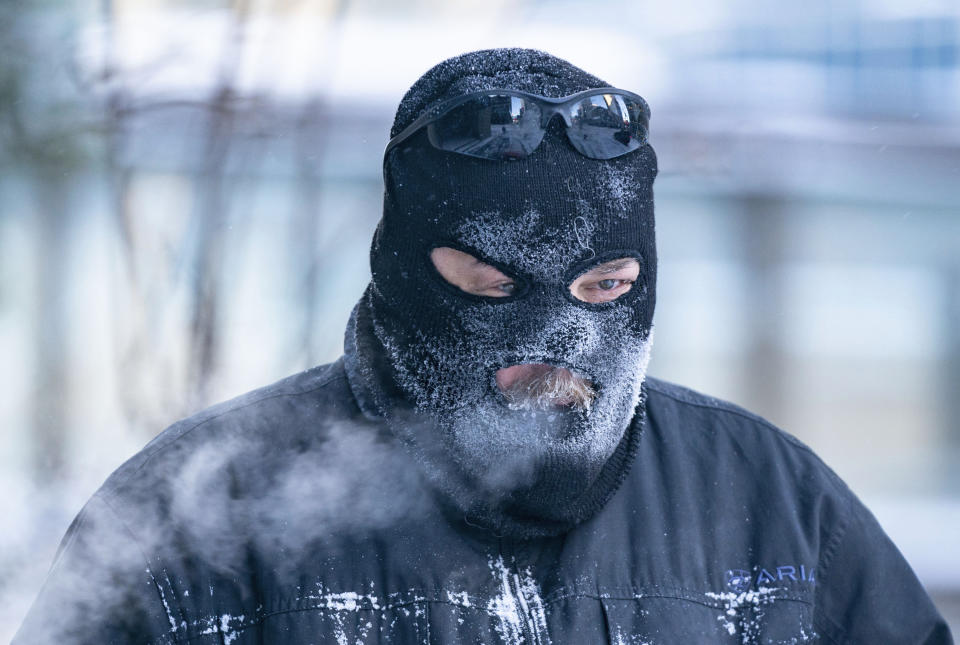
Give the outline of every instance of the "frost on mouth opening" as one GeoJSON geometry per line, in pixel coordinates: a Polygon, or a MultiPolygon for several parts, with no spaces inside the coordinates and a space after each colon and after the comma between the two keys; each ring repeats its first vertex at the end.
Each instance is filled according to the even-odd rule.
{"type": "Polygon", "coordinates": [[[567,368],[541,363],[521,363],[497,370],[495,377],[496,385],[506,400],[509,408],[513,410],[547,410],[566,407],[589,411],[591,406],[597,395],[595,387],[588,379],[567,368]]]}

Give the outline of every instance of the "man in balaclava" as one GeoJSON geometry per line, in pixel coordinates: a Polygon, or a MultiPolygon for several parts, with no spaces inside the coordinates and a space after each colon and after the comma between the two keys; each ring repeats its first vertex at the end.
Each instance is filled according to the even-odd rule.
{"type": "MultiPolygon", "coordinates": [[[[470,521],[501,534],[528,537],[562,532],[594,513],[618,487],[628,468],[643,428],[642,385],[649,356],[655,296],[656,262],[652,185],[657,172],[656,157],[648,142],[614,159],[591,159],[570,145],[562,116],[554,114],[538,147],[522,159],[492,160],[440,149],[431,144],[426,126],[389,150],[384,161],[384,213],[370,254],[374,278],[355,312],[356,337],[349,335],[348,369],[359,375],[370,405],[389,420],[454,507],[465,512],[470,521]],[[494,376],[506,367],[529,364],[551,366],[590,383],[596,396],[588,405],[524,409],[507,401],[494,376]],[[512,292],[503,298],[474,296],[447,282],[431,262],[431,250],[452,247],[498,269],[513,280],[512,292]],[[570,294],[570,283],[591,268],[621,258],[635,259],[641,270],[630,291],[608,303],[583,302],[570,294]]],[[[562,60],[532,50],[497,50],[471,53],[441,63],[418,80],[401,101],[391,134],[395,137],[432,106],[478,91],[513,90],[555,99],[610,85],[562,60]]]]}
{"type": "Polygon", "coordinates": [[[646,136],[649,112],[643,99],[540,51],[490,49],[442,62],[417,81],[400,103],[384,162],[384,211],[371,251],[373,277],[348,323],[344,356],[199,413],[171,426],[111,475],[70,527],[45,584],[14,643],[197,643],[586,644],[603,643],[952,643],[948,628],[903,558],[864,506],[811,451],[755,415],[715,399],[644,376],[651,342],[656,275],[652,186],[658,166],[646,136]]]}

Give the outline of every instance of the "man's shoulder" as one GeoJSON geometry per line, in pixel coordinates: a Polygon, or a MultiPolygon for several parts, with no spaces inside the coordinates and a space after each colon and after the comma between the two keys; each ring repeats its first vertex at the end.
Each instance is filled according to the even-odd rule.
{"type": "Polygon", "coordinates": [[[782,441],[796,449],[814,454],[812,450],[798,439],[761,416],[748,410],[737,404],[702,393],[693,389],[655,378],[648,378],[646,383],[648,406],[654,409],[654,414],[678,415],[684,421],[698,420],[708,422],[699,428],[711,431],[740,432],[753,432],[768,436],[776,441],[782,441]]]}
{"type": "Polygon", "coordinates": [[[850,489],[809,447],[763,418],[737,405],[669,383],[647,380],[647,435],[641,445],[641,468],[634,468],[634,494],[619,498],[646,514],[619,511],[618,518],[666,519],[655,525],[644,547],[664,536],[663,559],[675,558],[674,570],[679,570],[707,554],[719,571],[726,571],[722,581],[727,595],[740,599],[756,591],[793,594],[792,599],[813,606],[813,629],[830,642],[901,642],[907,634],[927,634],[935,642],[951,642],[944,625],[911,569],[870,512],[850,489]],[[863,589],[880,590],[866,598],[863,589]]]}
{"type": "Polygon", "coordinates": [[[822,485],[846,496],[849,489],[830,467],[805,443],[761,416],[733,403],[666,381],[650,378],[647,382],[647,408],[653,430],[666,445],[692,449],[690,454],[712,461],[722,468],[736,468],[742,476],[761,480],[774,477],[778,480],[789,479],[807,484],[817,480],[822,485]]]}
{"type": "Polygon", "coordinates": [[[201,451],[224,455],[238,452],[238,446],[245,446],[244,453],[253,445],[277,445],[299,441],[308,441],[327,425],[348,419],[359,414],[348,386],[341,360],[317,366],[207,408],[174,423],[161,432],[141,450],[129,459],[110,476],[100,491],[108,497],[134,480],[143,482],[160,481],[171,463],[181,463],[201,451]]]}
{"type": "Polygon", "coordinates": [[[645,381],[648,398],[662,403],[668,400],[690,409],[701,409],[724,414],[730,414],[741,418],[747,423],[756,423],[778,431],[776,427],[764,418],[736,404],[675,383],[650,377],[645,381]]]}
{"type": "Polygon", "coordinates": [[[673,384],[651,379],[647,384],[648,440],[641,453],[643,465],[663,487],[669,504],[679,504],[673,491],[684,490],[688,513],[698,518],[703,508],[712,508],[717,517],[736,517],[768,518],[762,522],[747,520],[744,526],[723,533],[737,545],[762,537],[773,542],[789,540],[799,526],[810,546],[838,539],[852,516],[867,513],[857,497],[836,473],[807,445],[762,417],[732,403],[673,384]],[[786,524],[774,518],[779,515],[791,518],[786,524]]]}

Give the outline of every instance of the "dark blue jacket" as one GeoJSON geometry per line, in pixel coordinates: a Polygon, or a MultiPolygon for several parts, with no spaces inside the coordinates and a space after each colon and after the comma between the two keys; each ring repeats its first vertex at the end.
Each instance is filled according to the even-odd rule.
{"type": "Polygon", "coordinates": [[[360,414],[340,361],[297,375],[176,423],[116,471],[93,497],[68,530],[48,579],[14,643],[356,644],[361,643],[687,644],[702,643],[952,643],[949,631],[906,562],[869,513],[837,476],[800,442],[738,407],[651,378],[647,384],[647,422],[631,472],[613,498],[593,517],[562,536],[519,543],[500,539],[443,512],[409,460],[382,425],[360,414]]]}

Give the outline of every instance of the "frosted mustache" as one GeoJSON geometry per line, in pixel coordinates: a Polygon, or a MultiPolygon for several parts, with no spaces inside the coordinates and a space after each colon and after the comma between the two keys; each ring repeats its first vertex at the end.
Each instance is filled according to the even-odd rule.
{"type": "Polygon", "coordinates": [[[510,408],[516,410],[542,410],[562,406],[577,407],[588,411],[597,394],[591,382],[562,367],[554,367],[542,373],[519,376],[510,386],[502,389],[510,408]]]}

